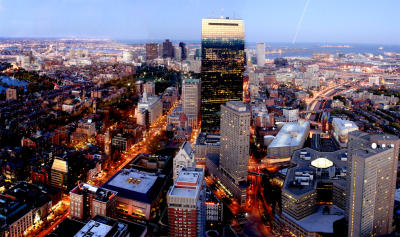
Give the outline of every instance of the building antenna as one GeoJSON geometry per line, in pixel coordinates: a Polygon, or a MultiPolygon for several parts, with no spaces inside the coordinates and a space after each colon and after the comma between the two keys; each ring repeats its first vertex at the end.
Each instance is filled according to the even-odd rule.
{"type": "Polygon", "coordinates": [[[234,10],[233,13],[233,19],[236,19],[235,12],[234,10]]]}
{"type": "Polygon", "coordinates": [[[224,8],[221,8],[221,18],[224,18],[224,8]]]}
{"type": "Polygon", "coordinates": [[[212,11],[211,19],[212,18],[214,18],[214,11],[212,11]]]}

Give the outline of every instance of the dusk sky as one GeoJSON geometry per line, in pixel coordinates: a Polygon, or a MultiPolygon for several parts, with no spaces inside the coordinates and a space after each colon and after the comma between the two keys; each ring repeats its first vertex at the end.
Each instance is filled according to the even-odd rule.
{"type": "Polygon", "coordinates": [[[251,42],[318,42],[400,44],[400,35],[399,18],[400,0],[259,0],[255,1],[215,0],[162,0],[158,1],[150,0],[145,1],[131,0],[0,0],[0,37],[78,37],[105,38],[131,40],[162,40],[168,38],[174,40],[200,40],[201,34],[201,18],[225,16],[240,18],[245,20],[246,41],[251,42]],[[304,15],[303,21],[299,24],[303,11],[304,15]],[[297,28],[299,34],[295,37],[297,28]]]}

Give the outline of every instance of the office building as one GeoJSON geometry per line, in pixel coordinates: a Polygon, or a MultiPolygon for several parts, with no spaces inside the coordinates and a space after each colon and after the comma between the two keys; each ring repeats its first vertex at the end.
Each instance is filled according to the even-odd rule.
{"type": "Polygon", "coordinates": [[[283,114],[283,115],[285,119],[285,121],[290,122],[297,122],[299,118],[299,111],[298,109],[286,108],[282,110],[283,114]]]}
{"type": "Polygon", "coordinates": [[[147,94],[147,96],[155,96],[155,83],[150,81],[147,81],[143,86],[143,93],[146,92],[147,94]]]}
{"type": "Polygon", "coordinates": [[[142,94],[144,89],[144,81],[140,80],[137,80],[135,83],[136,92],[139,94],[142,94]]]}
{"type": "Polygon", "coordinates": [[[195,167],[196,165],[196,161],[194,156],[194,152],[189,142],[184,142],[176,155],[173,160],[173,178],[175,181],[177,177],[182,168],[187,167],[195,167]]]}
{"type": "Polygon", "coordinates": [[[206,223],[207,227],[211,227],[219,225],[221,225],[223,221],[223,202],[216,197],[210,190],[206,190],[206,200],[205,204],[206,208],[206,223]]]}
{"type": "Polygon", "coordinates": [[[135,110],[135,115],[137,119],[137,124],[148,127],[149,126],[153,123],[162,115],[163,109],[163,105],[160,97],[158,96],[147,96],[147,92],[144,92],[142,97],[138,104],[138,105],[135,110]]]}
{"type": "Polygon", "coordinates": [[[68,183],[68,164],[67,160],[55,157],[53,162],[51,170],[50,181],[50,185],[54,187],[65,189],[67,189],[68,183]]]}
{"type": "Polygon", "coordinates": [[[159,46],[158,43],[146,43],[146,59],[149,60],[153,60],[158,58],[158,53],[159,55],[158,50],[159,46]]]}
{"type": "Polygon", "coordinates": [[[249,150],[250,142],[249,144],[250,130],[250,112],[248,107],[242,102],[230,101],[221,106],[221,138],[220,159],[221,167],[230,178],[236,183],[247,180],[248,163],[249,155],[249,150]]]}
{"type": "Polygon", "coordinates": [[[302,148],[308,136],[310,128],[310,121],[299,120],[298,122],[291,122],[285,123],[278,133],[274,139],[269,145],[267,149],[268,156],[272,158],[282,159],[286,158],[288,162],[294,151],[302,148]]]}
{"type": "Polygon", "coordinates": [[[107,181],[102,187],[103,188],[117,192],[116,212],[118,216],[125,216],[131,218],[142,220],[150,220],[155,218],[160,215],[160,202],[162,191],[165,185],[166,175],[159,173],[152,173],[144,171],[140,171],[135,169],[122,169],[107,181]]]}
{"type": "Polygon", "coordinates": [[[181,47],[177,46],[175,46],[174,49],[174,59],[178,61],[181,61],[182,59],[182,52],[181,47]]]}
{"type": "Polygon", "coordinates": [[[240,204],[244,204],[246,200],[246,189],[249,153],[250,119],[250,112],[247,106],[243,102],[231,101],[221,106],[221,126],[220,147],[219,145],[220,154],[215,154],[211,153],[206,155],[206,166],[210,174],[217,177],[233,196],[238,200],[240,204]]]}
{"type": "Polygon", "coordinates": [[[93,218],[97,215],[112,217],[115,216],[117,192],[98,187],[84,183],[80,183],[80,184],[70,191],[70,210],[71,218],[82,220],[85,220],[93,218]]]}
{"type": "Polygon", "coordinates": [[[220,136],[219,134],[199,133],[194,146],[195,156],[197,166],[201,166],[205,167],[207,154],[208,155],[213,154],[219,154],[220,152],[220,136]]]}
{"type": "Polygon", "coordinates": [[[90,137],[95,136],[96,132],[96,123],[91,120],[93,119],[87,119],[89,120],[83,119],[78,122],[78,125],[75,132],[78,133],[83,134],[88,137],[90,137]]]}
{"type": "Polygon", "coordinates": [[[243,97],[244,55],[244,27],[243,20],[235,20],[227,18],[225,19],[202,19],[202,43],[201,47],[202,53],[201,62],[202,60],[201,71],[201,117],[202,127],[203,131],[212,130],[218,130],[220,123],[220,106],[228,101],[241,101],[243,97]]]}
{"type": "Polygon", "coordinates": [[[50,212],[52,205],[48,190],[41,186],[37,186],[26,182],[20,182],[12,188],[3,192],[0,196],[0,236],[17,237],[24,236],[24,232],[30,227],[47,217],[50,212]]]}
{"type": "Polygon", "coordinates": [[[354,131],[349,133],[349,139],[348,146],[350,156],[347,165],[348,174],[347,177],[347,211],[346,215],[348,219],[348,236],[376,236],[387,235],[392,232],[392,228],[394,201],[397,173],[398,156],[400,140],[397,136],[385,134],[381,134],[373,135],[359,131],[354,131]]]}
{"type": "Polygon", "coordinates": [[[163,113],[167,113],[178,100],[178,89],[175,87],[169,87],[165,89],[161,97],[161,98],[163,105],[163,113]]]}
{"type": "Polygon", "coordinates": [[[181,50],[181,58],[182,60],[186,60],[188,55],[188,49],[185,44],[184,42],[180,42],[179,45],[179,46],[181,50]]]}
{"type": "Polygon", "coordinates": [[[192,121],[191,126],[193,127],[197,127],[200,113],[201,93],[201,89],[200,80],[198,79],[183,79],[182,84],[182,99],[183,111],[188,118],[189,121],[192,121]]]}
{"type": "Polygon", "coordinates": [[[135,141],[133,136],[131,133],[127,133],[121,134],[119,133],[113,137],[111,141],[111,145],[113,149],[118,151],[121,152],[125,152],[129,150],[135,141]]]}
{"type": "Polygon", "coordinates": [[[174,56],[174,47],[172,43],[172,42],[168,41],[170,40],[168,38],[164,43],[163,41],[162,48],[162,54],[163,52],[162,57],[165,58],[173,58],[174,56]]]}
{"type": "Polygon", "coordinates": [[[169,230],[169,236],[196,236],[200,237],[205,236],[205,224],[206,220],[205,205],[205,190],[204,169],[191,167],[186,168],[184,167],[180,172],[173,186],[171,186],[167,194],[169,230]]]}
{"type": "Polygon", "coordinates": [[[257,43],[256,46],[257,62],[257,66],[259,67],[263,67],[265,64],[265,43],[257,43]]]}
{"type": "Polygon", "coordinates": [[[347,147],[348,138],[348,134],[353,131],[359,130],[358,126],[352,121],[340,119],[341,118],[333,118],[332,122],[333,136],[340,147],[347,147]]]}
{"type": "Polygon", "coordinates": [[[338,236],[334,229],[334,223],[339,220],[344,218],[344,214],[346,206],[346,168],[348,156],[346,149],[333,152],[319,152],[309,148],[305,148],[300,150],[296,150],[293,154],[291,162],[293,164],[286,174],[285,180],[282,189],[282,215],[275,215],[274,228],[279,232],[286,231],[293,236],[338,236]]]}

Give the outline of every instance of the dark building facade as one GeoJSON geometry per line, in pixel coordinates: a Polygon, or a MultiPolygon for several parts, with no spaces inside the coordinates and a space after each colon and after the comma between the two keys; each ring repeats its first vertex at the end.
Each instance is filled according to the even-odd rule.
{"type": "Polygon", "coordinates": [[[181,58],[182,60],[186,60],[187,56],[187,52],[188,54],[186,46],[184,42],[180,42],[179,45],[179,46],[181,50],[181,58]]]}
{"type": "Polygon", "coordinates": [[[152,60],[158,58],[158,50],[159,46],[158,43],[147,43],[146,46],[146,59],[148,60],[152,60]]]}
{"type": "Polygon", "coordinates": [[[162,46],[163,50],[163,58],[173,58],[174,56],[174,47],[172,43],[172,41],[171,43],[168,39],[164,42],[163,43],[163,48],[162,46]]]}
{"type": "Polygon", "coordinates": [[[227,18],[228,19],[202,19],[202,49],[201,82],[202,86],[201,91],[202,98],[201,103],[201,107],[202,129],[210,131],[219,129],[221,104],[225,104],[228,101],[241,101],[243,96],[244,56],[244,27],[243,20],[235,20],[227,18]]]}

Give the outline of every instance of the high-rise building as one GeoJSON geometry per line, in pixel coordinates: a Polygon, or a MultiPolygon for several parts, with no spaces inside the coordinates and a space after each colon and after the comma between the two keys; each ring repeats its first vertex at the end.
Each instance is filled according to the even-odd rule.
{"type": "Polygon", "coordinates": [[[182,52],[181,47],[177,46],[175,46],[174,49],[174,59],[178,61],[181,61],[182,59],[182,52]]]}
{"type": "Polygon", "coordinates": [[[256,46],[257,62],[257,66],[259,67],[263,67],[265,64],[265,43],[257,43],[256,46]]]}
{"type": "Polygon", "coordinates": [[[197,127],[200,111],[201,95],[201,91],[200,80],[198,79],[184,79],[182,82],[182,99],[183,111],[190,121],[192,120],[193,122],[192,127],[197,127]]]}
{"type": "Polygon", "coordinates": [[[173,186],[171,186],[167,194],[169,228],[169,236],[205,236],[205,223],[206,219],[205,206],[205,193],[204,168],[187,167],[189,168],[182,168],[173,186]]]}
{"type": "Polygon", "coordinates": [[[358,131],[349,132],[349,139],[348,146],[350,154],[347,165],[347,174],[346,215],[348,219],[348,236],[378,236],[392,233],[392,228],[394,201],[397,173],[398,156],[400,140],[397,136],[384,134],[373,135],[358,131]]]}
{"type": "Polygon", "coordinates": [[[231,19],[227,18],[225,19],[202,19],[202,44],[201,87],[202,94],[201,105],[202,126],[203,130],[217,130],[219,126],[220,116],[220,106],[228,101],[241,101],[243,96],[244,55],[244,27],[243,20],[231,19]]]}
{"type": "Polygon", "coordinates": [[[188,54],[188,50],[184,42],[180,42],[179,45],[179,46],[181,50],[181,58],[182,60],[186,60],[188,54]]]}
{"type": "Polygon", "coordinates": [[[162,46],[163,54],[163,58],[173,58],[174,56],[174,47],[172,43],[172,41],[171,43],[168,39],[164,42],[163,43],[163,48],[162,46]]]}
{"type": "Polygon", "coordinates": [[[152,60],[158,58],[158,53],[159,55],[158,50],[159,46],[158,43],[146,43],[146,59],[148,60],[152,60]]]}
{"type": "Polygon", "coordinates": [[[50,185],[54,187],[66,189],[68,184],[67,182],[68,174],[68,163],[65,159],[55,158],[52,165],[51,172],[50,181],[50,185]]]}
{"type": "Polygon", "coordinates": [[[163,58],[163,43],[161,43],[157,46],[159,46],[158,49],[158,56],[159,58],[163,58]]]}
{"type": "Polygon", "coordinates": [[[223,173],[229,177],[235,184],[239,184],[239,182],[248,180],[247,179],[249,152],[250,120],[250,112],[248,107],[243,102],[233,101],[229,101],[225,105],[221,105],[221,136],[220,159],[220,165],[223,173]]]}

